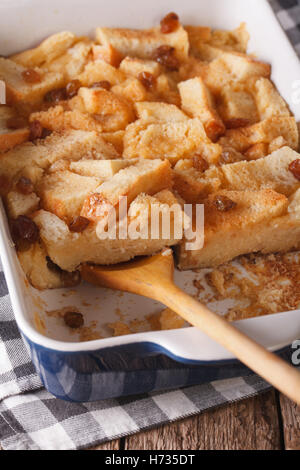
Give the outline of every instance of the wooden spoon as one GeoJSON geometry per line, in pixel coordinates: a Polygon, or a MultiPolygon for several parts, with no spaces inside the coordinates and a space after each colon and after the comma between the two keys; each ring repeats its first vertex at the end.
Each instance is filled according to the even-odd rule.
{"type": "Polygon", "coordinates": [[[300,406],[300,373],[285,361],[273,354],[241,332],[221,316],[213,312],[177,287],[173,282],[174,264],[171,250],[166,250],[162,253],[148,258],[143,258],[137,261],[106,267],[100,266],[84,265],[81,270],[83,279],[96,285],[133,293],[147,297],[163,303],[182,317],[188,322],[200,329],[214,340],[230,351],[242,362],[300,406]]]}

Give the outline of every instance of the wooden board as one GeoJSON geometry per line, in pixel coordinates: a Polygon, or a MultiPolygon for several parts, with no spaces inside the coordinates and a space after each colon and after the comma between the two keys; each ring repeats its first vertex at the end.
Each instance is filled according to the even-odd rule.
{"type": "Polygon", "coordinates": [[[282,395],[280,397],[280,405],[282,422],[283,430],[284,443],[286,450],[300,450],[300,407],[297,406],[288,399],[282,395]]]}

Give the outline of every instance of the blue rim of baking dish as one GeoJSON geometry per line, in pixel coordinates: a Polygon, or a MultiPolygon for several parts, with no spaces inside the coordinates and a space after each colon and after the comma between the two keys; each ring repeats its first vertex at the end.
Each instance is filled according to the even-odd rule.
{"type": "MultiPolygon", "coordinates": [[[[71,351],[58,351],[50,349],[35,343],[23,335],[26,343],[28,344],[33,362],[44,385],[49,392],[60,399],[73,402],[91,402],[111,398],[119,398],[127,396],[185,387],[238,377],[245,377],[252,376],[253,372],[236,359],[231,359],[212,361],[201,361],[191,360],[177,356],[162,346],[152,342],[136,342],[95,350],[71,351]]],[[[275,353],[289,362],[291,355],[291,349],[289,345],[275,353]]]]}

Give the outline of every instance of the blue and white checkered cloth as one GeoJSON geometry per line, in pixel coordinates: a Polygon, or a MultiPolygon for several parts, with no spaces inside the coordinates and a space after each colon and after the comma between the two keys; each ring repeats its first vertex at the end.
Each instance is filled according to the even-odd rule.
{"type": "MultiPolygon", "coordinates": [[[[12,450],[73,450],[94,446],[103,442],[138,432],[142,430],[193,415],[228,403],[255,395],[270,388],[263,380],[254,375],[244,378],[238,378],[196,386],[174,391],[160,392],[139,396],[107,400],[92,403],[76,404],[65,402],[55,398],[44,389],[40,380],[36,373],[15,322],[3,273],[0,264],[0,442],[3,449],[12,450]]],[[[300,54],[300,3],[296,0],[270,0],[272,5],[283,27],[298,53],[300,54]]]]}

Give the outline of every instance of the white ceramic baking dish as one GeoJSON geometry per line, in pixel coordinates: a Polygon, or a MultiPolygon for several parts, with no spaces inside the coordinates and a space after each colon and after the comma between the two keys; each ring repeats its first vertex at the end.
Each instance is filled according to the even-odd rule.
{"type": "MultiPolygon", "coordinates": [[[[128,319],[142,319],[145,315],[161,309],[160,305],[152,301],[127,294],[122,294],[84,284],[72,291],[64,289],[40,292],[28,286],[18,262],[8,229],[4,211],[1,204],[0,217],[1,222],[0,239],[1,257],[15,315],[19,328],[30,347],[33,360],[47,388],[58,397],[75,400],[88,400],[171,387],[224,377],[219,371],[227,364],[228,377],[242,372],[230,354],[195,328],[186,328],[168,331],[145,332],[118,337],[109,337],[106,323],[120,320],[120,312],[128,319]],[[101,331],[102,339],[80,342],[78,335],[71,334],[60,319],[45,315],[45,311],[51,311],[74,305],[84,313],[86,324],[93,333],[101,331]],[[159,362],[163,355],[171,358],[172,364],[166,366],[159,362]],[[134,361],[138,356],[145,359],[143,363],[133,366],[134,361]],[[146,360],[157,356],[158,362],[146,360]],[[189,365],[187,373],[183,364],[189,365]]],[[[0,55],[7,55],[33,46],[52,33],[68,29],[79,35],[91,34],[98,25],[142,28],[154,26],[168,11],[176,11],[184,24],[207,25],[217,28],[234,29],[244,20],[251,35],[249,51],[273,65],[272,78],[298,120],[300,116],[300,108],[293,101],[293,82],[300,77],[300,62],[266,0],[162,0],[155,2],[144,0],[45,0],[0,0],[0,55]]],[[[293,311],[236,322],[238,327],[271,350],[280,350],[300,337],[300,311],[293,311]]],[[[188,292],[193,293],[193,272],[177,273],[176,279],[188,292]]],[[[222,305],[217,305],[218,310],[222,313],[222,305]]]]}

